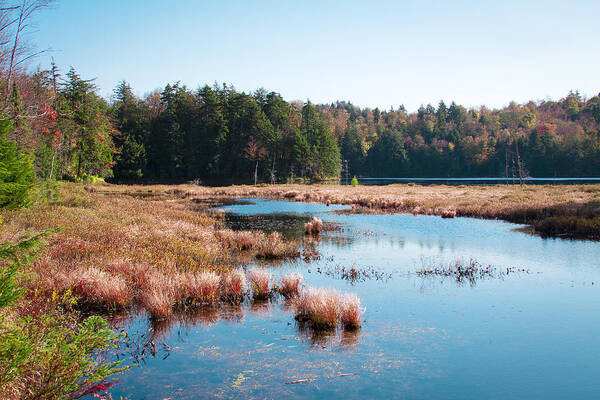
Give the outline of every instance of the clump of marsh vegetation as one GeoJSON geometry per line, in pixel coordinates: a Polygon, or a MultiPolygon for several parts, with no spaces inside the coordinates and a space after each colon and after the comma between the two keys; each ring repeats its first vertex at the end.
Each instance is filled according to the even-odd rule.
{"type": "Polygon", "coordinates": [[[285,297],[289,298],[297,296],[300,292],[302,284],[304,280],[302,276],[298,273],[292,273],[294,272],[288,274],[281,277],[277,290],[281,294],[285,297]]]}
{"type": "Polygon", "coordinates": [[[304,224],[304,226],[305,234],[310,235],[319,235],[323,227],[323,223],[321,219],[314,217],[310,220],[310,221],[304,224]]]}
{"type": "Polygon", "coordinates": [[[343,327],[350,330],[357,329],[361,326],[361,322],[363,311],[361,307],[361,303],[359,297],[355,294],[350,293],[346,294],[343,294],[340,299],[340,320],[343,327]]]}
{"type": "Polygon", "coordinates": [[[511,267],[503,269],[490,265],[483,265],[472,259],[466,262],[459,259],[451,263],[443,264],[444,263],[427,266],[424,265],[416,271],[417,275],[423,277],[434,277],[451,278],[459,283],[468,282],[473,285],[479,280],[489,278],[503,278],[513,273],[521,272],[528,273],[529,271],[523,268],[511,267]]]}
{"type": "Polygon", "coordinates": [[[273,232],[268,235],[260,231],[236,231],[229,229],[216,230],[215,235],[220,242],[231,249],[239,251],[251,251],[256,258],[272,259],[287,258],[293,258],[299,255],[298,245],[284,240],[282,235],[278,232],[273,232]]]}
{"type": "Polygon", "coordinates": [[[339,293],[333,289],[314,288],[310,287],[300,294],[297,304],[297,319],[310,322],[313,327],[317,329],[330,329],[335,327],[338,323],[339,309],[339,293]]]}
{"type": "Polygon", "coordinates": [[[222,295],[225,300],[232,302],[238,302],[243,299],[246,283],[246,276],[242,271],[238,270],[231,270],[224,275],[222,279],[222,295]]]}
{"type": "Polygon", "coordinates": [[[273,276],[272,274],[263,268],[255,268],[249,271],[248,279],[251,287],[252,295],[254,299],[266,299],[272,296],[271,283],[273,276]]]}
{"type": "Polygon", "coordinates": [[[216,273],[212,271],[204,271],[200,272],[188,272],[177,275],[177,282],[179,303],[185,305],[212,305],[219,301],[221,297],[221,277],[216,273]]]}
{"type": "Polygon", "coordinates": [[[347,294],[341,295],[338,291],[331,289],[315,288],[309,287],[301,293],[296,303],[296,319],[302,322],[309,323],[312,329],[333,329],[339,324],[348,329],[355,329],[361,327],[361,321],[364,310],[361,307],[360,300],[355,294],[347,294]]]}

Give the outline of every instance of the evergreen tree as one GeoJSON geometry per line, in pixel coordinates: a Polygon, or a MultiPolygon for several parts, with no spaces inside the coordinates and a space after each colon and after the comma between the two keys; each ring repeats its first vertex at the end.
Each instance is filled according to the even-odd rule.
{"type": "Polygon", "coordinates": [[[60,118],[59,123],[60,129],[63,133],[62,140],[62,147],[64,151],[61,162],[61,174],[63,178],[69,178],[79,180],[89,176],[111,177],[113,164],[112,157],[114,146],[112,136],[112,126],[108,117],[108,107],[105,101],[95,94],[95,86],[89,81],[82,80],[72,67],[67,74],[67,81],[62,88],[58,106],[60,118]]]}
{"type": "Polygon", "coordinates": [[[28,156],[19,151],[17,147],[7,136],[12,127],[12,122],[8,120],[0,120],[0,208],[16,209],[28,205],[31,201],[31,191],[35,182],[35,177],[32,162],[28,156]]]}
{"type": "Polygon", "coordinates": [[[146,166],[146,157],[145,142],[147,134],[147,128],[139,102],[135,96],[129,84],[124,81],[119,84],[115,90],[115,99],[111,109],[111,113],[117,132],[114,137],[115,146],[119,151],[115,154],[114,179],[118,182],[133,182],[138,181],[143,177],[146,166]]]}

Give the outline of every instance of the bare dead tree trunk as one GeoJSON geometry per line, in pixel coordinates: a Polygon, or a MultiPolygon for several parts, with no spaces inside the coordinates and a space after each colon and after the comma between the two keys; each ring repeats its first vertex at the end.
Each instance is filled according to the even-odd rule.
{"type": "Polygon", "coordinates": [[[276,179],[275,176],[275,158],[273,155],[273,158],[271,170],[270,172],[271,184],[275,184],[276,179]]]}
{"type": "Polygon", "coordinates": [[[508,183],[508,151],[505,147],[505,176],[507,180],[506,183],[508,183]]]}
{"type": "Polygon", "coordinates": [[[256,161],[254,173],[254,184],[256,187],[257,183],[257,179],[258,163],[259,163],[258,158],[256,161]]]}
{"type": "Polygon", "coordinates": [[[519,176],[519,179],[520,185],[523,185],[523,172],[522,163],[520,157],[519,149],[518,145],[518,141],[515,139],[516,152],[517,158],[517,164],[519,176]]]}
{"type": "MultiPolygon", "coordinates": [[[[23,36],[28,30],[32,28],[31,20],[33,15],[40,10],[49,6],[55,0],[22,0],[21,6],[7,7],[1,8],[0,11],[5,12],[10,12],[18,10],[18,17],[11,18],[5,23],[0,26],[0,30],[4,30],[16,23],[11,47],[6,80],[6,90],[4,102],[5,107],[7,105],[12,91],[12,84],[17,66],[34,57],[45,52],[46,50],[35,52],[23,45],[23,36]]],[[[5,41],[2,45],[8,45],[9,41],[5,41]]]]}
{"type": "Polygon", "coordinates": [[[51,161],[51,168],[48,179],[52,179],[53,172],[55,159],[57,153],[60,148],[60,143],[54,150],[53,155],[51,161]]]}
{"type": "Polygon", "coordinates": [[[18,21],[17,26],[15,33],[14,38],[10,59],[6,85],[6,91],[5,104],[8,104],[11,92],[11,82],[13,71],[16,53],[19,41],[19,38],[22,28],[25,8],[26,4],[26,0],[24,0],[20,8],[18,21]]]}

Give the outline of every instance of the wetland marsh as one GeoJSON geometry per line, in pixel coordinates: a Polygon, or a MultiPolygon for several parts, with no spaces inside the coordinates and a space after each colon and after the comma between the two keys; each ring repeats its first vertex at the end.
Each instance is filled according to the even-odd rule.
{"type": "Polygon", "coordinates": [[[362,327],[352,332],[339,327],[327,331],[313,330],[295,319],[293,309],[282,297],[261,301],[247,300],[235,306],[219,307],[161,321],[149,319],[143,310],[117,322],[117,326],[132,337],[144,333],[142,341],[167,344],[118,378],[119,382],[112,390],[113,397],[190,399],[201,397],[234,398],[328,398],[332,397],[447,398],[591,398],[600,389],[596,378],[600,372],[598,328],[600,243],[594,242],[543,238],[519,232],[520,224],[467,218],[443,219],[437,216],[417,216],[402,214],[373,215],[340,213],[346,207],[245,198],[241,203],[219,207],[220,212],[227,212],[224,222],[234,229],[268,229],[271,222],[288,237],[304,241],[303,223],[315,216],[338,227],[311,239],[320,256],[307,262],[300,259],[266,262],[258,260],[242,263],[240,268],[246,270],[260,264],[278,277],[290,272],[300,272],[308,285],[358,294],[365,309],[362,327]],[[437,268],[442,272],[472,261],[481,273],[463,281],[448,273],[422,273],[437,268]]]}

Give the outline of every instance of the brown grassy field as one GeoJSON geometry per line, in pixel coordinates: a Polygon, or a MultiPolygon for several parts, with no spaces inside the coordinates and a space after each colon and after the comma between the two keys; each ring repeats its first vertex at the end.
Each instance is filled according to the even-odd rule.
{"type": "MultiPolygon", "coordinates": [[[[64,184],[61,188],[60,200],[51,204],[38,205],[15,212],[4,212],[0,241],[14,241],[26,234],[31,234],[57,228],[58,232],[48,235],[46,248],[32,267],[25,284],[31,293],[73,292],[79,299],[79,306],[84,309],[104,311],[126,307],[134,303],[141,304],[154,315],[167,316],[179,305],[212,303],[221,299],[220,275],[248,260],[299,257],[300,243],[286,241],[277,233],[267,235],[259,231],[234,231],[224,228],[219,216],[208,211],[208,207],[170,195],[130,196],[125,188],[111,186],[110,194],[87,190],[82,185],[64,184]]],[[[237,296],[239,292],[240,278],[222,280],[232,285],[222,293],[237,296]]]]}
{"type": "MultiPolygon", "coordinates": [[[[438,215],[444,217],[472,217],[488,219],[498,219],[531,225],[536,232],[548,236],[600,239],[600,185],[533,185],[461,186],[432,185],[428,186],[410,185],[364,186],[357,187],[334,185],[285,185],[237,186],[213,188],[188,185],[174,187],[162,186],[153,187],[153,191],[176,194],[183,197],[202,199],[258,198],[281,199],[329,204],[343,204],[352,206],[353,212],[368,213],[407,213],[429,215],[438,215]]],[[[133,191],[148,190],[140,186],[128,188],[133,191]]],[[[123,190],[118,188],[107,188],[107,190],[123,190]]]]}

